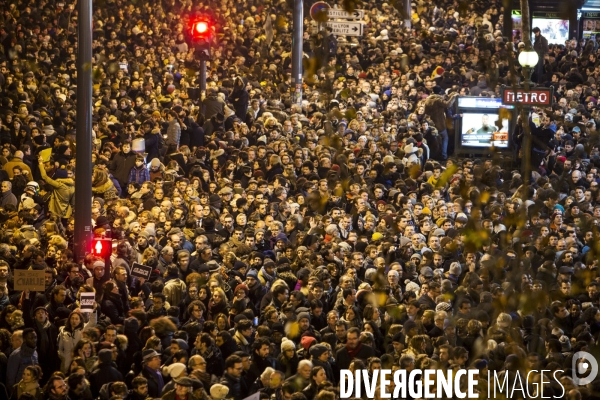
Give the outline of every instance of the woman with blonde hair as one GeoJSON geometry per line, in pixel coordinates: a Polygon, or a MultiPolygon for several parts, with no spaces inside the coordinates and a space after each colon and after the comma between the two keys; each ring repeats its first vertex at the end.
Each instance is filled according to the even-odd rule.
{"type": "Polygon", "coordinates": [[[284,171],[282,166],[280,157],[277,155],[271,155],[268,162],[266,166],[267,173],[266,174],[266,178],[268,182],[272,182],[277,175],[282,175],[284,171]]]}
{"type": "Polygon", "coordinates": [[[218,314],[222,313],[226,314],[228,313],[227,306],[227,299],[224,291],[220,288],[216,288],[212,290],[212,297],[209,303],[208,308],[208,319],[214,321],[218,314]]]}

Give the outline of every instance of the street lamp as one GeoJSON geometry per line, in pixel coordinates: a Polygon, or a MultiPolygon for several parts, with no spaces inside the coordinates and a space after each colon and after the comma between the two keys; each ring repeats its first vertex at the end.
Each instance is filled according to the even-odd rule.
{"type": "MultiPolygon", "coordinates": [[[[521,121],[523,125],[522,158],[522,169],[526,184],[529,183],[531,173],[529,164],[531,160],[530,154],[531,152],[531,134],[529,124],[529,109],[525,107],[521,107],[521,121]]],[[[536,51],[531,48],[530,40],[526,40],[526,45],[525,50],[520,53],[518,57],[518,60],[522,67],[522,73],[524,80],[524,88],[527,93],[535,84],[531,80],[531,76],[539,61],[539,56],[536,51]]]]}
{"type": "Polygon", "coordinates": [[[522,66],[528,68],[534,68],[537,64],[539,60],[539,57],[537,52],[533,50],[525,50],[520,53],[518,57],[518,60],[521,65],[522,66]]]}
{"type": "Polygon", "coordinates": [[[522,70],[522,74],[525,80],[526,89],[530,89],[526,85],[534,85],[530,81],[533,72],[538,63],[539,59],[538,53],[531,49],[526,49],[519,54],[518,59],[519,62],[523,68],[522,70]]]}

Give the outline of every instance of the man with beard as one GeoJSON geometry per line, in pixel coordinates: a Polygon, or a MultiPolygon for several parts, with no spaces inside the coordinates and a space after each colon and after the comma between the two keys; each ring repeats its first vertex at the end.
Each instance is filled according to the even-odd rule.
{"type": "Polygon", "coordinates": [[[252,345],[252,360],[250,368],[247,373],[246,379],[249,384],[253,384],[259,377],[264,370],[268,367],[274,367],[274,361],[269,358],[270,344],[269,339],[265,338],[258,338],[252,345]]]}
{"type": "Polygon", "coordinates": [[[44,398],[54,400],[70,400],[68,393],[68,387],[64,380],[61,376],[53,375],[45,386],[45,393],[44,398]]]}
{"type": "Polygon", "coordinates": [[[243,370],[242,358],[236,355],[232,355],[227,358],[225,362],[226,370],[220,382],[229,389],[229,395],[232,399],[237,400],[241,400],[243,397],[241,383],[241,378],[243,370]]]}
{"type": "Polygon", "coordinates": [[[348,330],[347,336],[346,334],[347,340],[346,346],[337,351],[335,359],[338,367],[341,369],[348,369],[352,360],[357,358],[365,361],[369,358],[374,356],[374,351],[370,346],[363,344],[359,341],[360,331],[357,327],[353,327],[348,330]]]}

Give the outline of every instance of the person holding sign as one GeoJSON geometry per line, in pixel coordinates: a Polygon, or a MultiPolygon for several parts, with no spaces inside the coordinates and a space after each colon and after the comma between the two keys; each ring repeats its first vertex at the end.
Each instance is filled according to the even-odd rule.
{"type": "Polygon", "coordinates": [[[77,344],[83,337],[83,329],[96,326],[97,320],[96,310],[98,304],[94,302],[93,309],[88,322],[84,324],[84,319],[82,314],[78,311],[74,311],[70,314],[65,326],[61,327],[58,336],[58,352],[61,362],[61,372],[66,373],[71,363],[73,350],[77,344]]]}

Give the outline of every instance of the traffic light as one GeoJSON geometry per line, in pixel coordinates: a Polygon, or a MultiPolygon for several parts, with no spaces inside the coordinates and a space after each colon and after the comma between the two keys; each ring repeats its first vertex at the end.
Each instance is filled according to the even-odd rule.
{"type": "Polygon", "coordinates": [[[196,58],[206,61],[211,59],[211,43],[213,36],[213,25],[209,19],[205,17],[201,17],[191,22],[190,34],[192,39],[196,58]]]}
{"type": "Polygon", "coordinates": [[[112,239],[102,239],[94,238],[92,244],[92,251],[93,255],[99,257],[103,259],[107,268],[111,267],[110,266],[110,259],[112,252],[112,239]]]}

